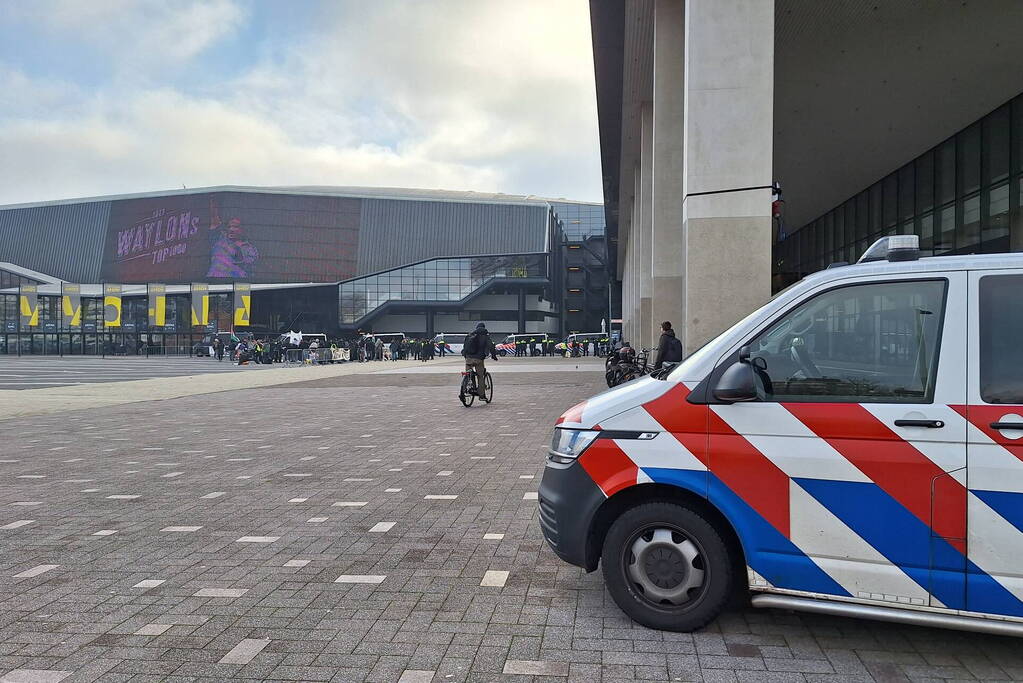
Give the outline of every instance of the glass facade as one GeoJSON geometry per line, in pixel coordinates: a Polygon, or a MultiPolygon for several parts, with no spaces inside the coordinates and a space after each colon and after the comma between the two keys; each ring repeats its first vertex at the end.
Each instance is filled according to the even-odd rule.
{"type": "Polygon", "coordinates": [[[16,288],[23,284],[40,284],[42,283],[38,280],[18,275],[2,269],[0,269],[0,289],[16,288]]]}
{"type": "Polygon", "coordinates": [[[563,232],[567,240],[574,241],[582,240],[592,236],[605,236],[605,221],[604,206],[600,204],[590,204],[550,201],[562,225],[563,232]]]}
{"type": "Polygon", "coordinates": [[[496,278],[548,278],[546,254],[523,254],[502,256],[437,259],[340,283],[340,324],[354,324],[388,302],[458,302],[496,278]]]}
{"type": "Polygon", "coordinates": [[[885,235],[918,234],[923,256],[1023,251],[1023,95],[1019,96],[895,171],[774,245],[774,286],[776,290],[835,262],[854,262],[878,238],[885,235]]]}

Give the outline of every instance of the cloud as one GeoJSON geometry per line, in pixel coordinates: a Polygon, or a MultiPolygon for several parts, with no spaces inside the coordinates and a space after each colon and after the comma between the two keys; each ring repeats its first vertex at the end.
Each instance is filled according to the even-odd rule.
{"type": "MultiPolygon", "coordinates": [[[[251,53],[261,55],[243,71],[210,86],[193,90],[165,82],[155,86],[161,65],[138,63],[144,82],[130,87],[116,77],[94,92],[51,78],[31,77],[0,64],[0,88],[14,83],[25,96],[18,105],[0,104],[0,203],[89,195],[226,184],[285,185],[373,185],[497,191],[600,200],[599,157],[587,10],[585,0],[499,2],[471,0],[437,2],[324,3],[302,34],[289,33],[251,53]]],[[[183,31],[192,36],[185,52],[198,70],[209,64],[205,55],[224,49],[225,34],[247,30],[236,24],[249,14],[225,2],[147,4],[148,11],[167,12],[161,36],[148,32],[146,40],[166,40],[171,33],[183,31]]],[[[124,10],[114,33],[142,40],[130,32],[153,19],[127,0],[82,3],[60,0],[47,25],[50,32],[75,24],[83,26],[124,10]]],[[[94,43],[110,56],[135,51],[108,37],[94,43]]]]}
{"type": "Polygon", "coordinates": [[[110,59],[116,70],[139,72],[165,64],[177,64],[191,59],[208,48],[225,35],[237,29],[244,17],[241,7],[230,0],[89,0],[49,0],[49,2],[11,3],[11,18],[42,28],[58,49],[70,42],[87,45],[110,59]]]}

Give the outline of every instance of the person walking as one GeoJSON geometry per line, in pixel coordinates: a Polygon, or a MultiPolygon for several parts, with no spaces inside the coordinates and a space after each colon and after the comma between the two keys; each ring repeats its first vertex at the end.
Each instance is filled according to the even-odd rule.
{"type": "Polygon", "coordinates": [[[665,362],[676,363],[682,360],[683,351],[681,341],[676,337],[670,321],[664,321],[661,325],[662,332],[659,340],[657,360],[654,369],[660,369],[665,362]]]}
{"type": "Polygon", "coordinates": [[[218,361],[222,361],[224,354],[224,345],[222,340],[219,337],[214,340],[213,346],[216,357],[218,361]]]}

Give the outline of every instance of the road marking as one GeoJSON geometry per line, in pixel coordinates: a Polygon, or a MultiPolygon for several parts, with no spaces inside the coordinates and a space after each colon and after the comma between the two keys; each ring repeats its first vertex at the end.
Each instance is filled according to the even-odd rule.
{"type": "Polygon", "coordinates": [[[5,530],[16,529],[21,527],[26,526],[34,522],[36,520],[19,520],[0,527],[0,530],[5,530]]]}
{"type": "Polygon", "coordinates": [[[14,575],[13,578],[29,578],[37,576],[50,571],[60,566],[58,565],[42,564],[14,575]]]}
{"type": "Polygon", "coordinates": [[[250,662],[270,643],[270,639],[243,639],[223,657],[219,661],[220,664],[235,664],[244,665],[250,662]]]}
{"type": "Polygon", "coordinates": [[[232,598],[242,597],[247,591],[249,589],[236,589],[214,588],[206,588],[196,591],[192,597],[232,598]]]}
{"type": "Polygon", "coordinates": [[[509,571],[489,570],[484,574],[479,586],[492,587],[503,587],[508,579],[509,571]]]}
{"type": "Polygon", "coordinates": [[[376,584],[380,584],[386,579],[386,575],[341,575],[333,582],[338,583],[376,584]]]}

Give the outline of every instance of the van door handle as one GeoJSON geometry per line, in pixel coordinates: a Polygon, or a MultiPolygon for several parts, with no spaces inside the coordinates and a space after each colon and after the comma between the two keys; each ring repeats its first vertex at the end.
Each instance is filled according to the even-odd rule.
{"type": "Polygon", "coordinates": [[[944,427],[945,423],[940,420],[916,419],[898,419],[894,421],[894,426],[907,427],[916,427],[939,428],[944,427]]]}
{"type": "Polygon", "coordinates": [[[990,424],[991,428],[999,430],[1006,429],[1023,430],[1023,422],[994,422],[990,424]]]}

